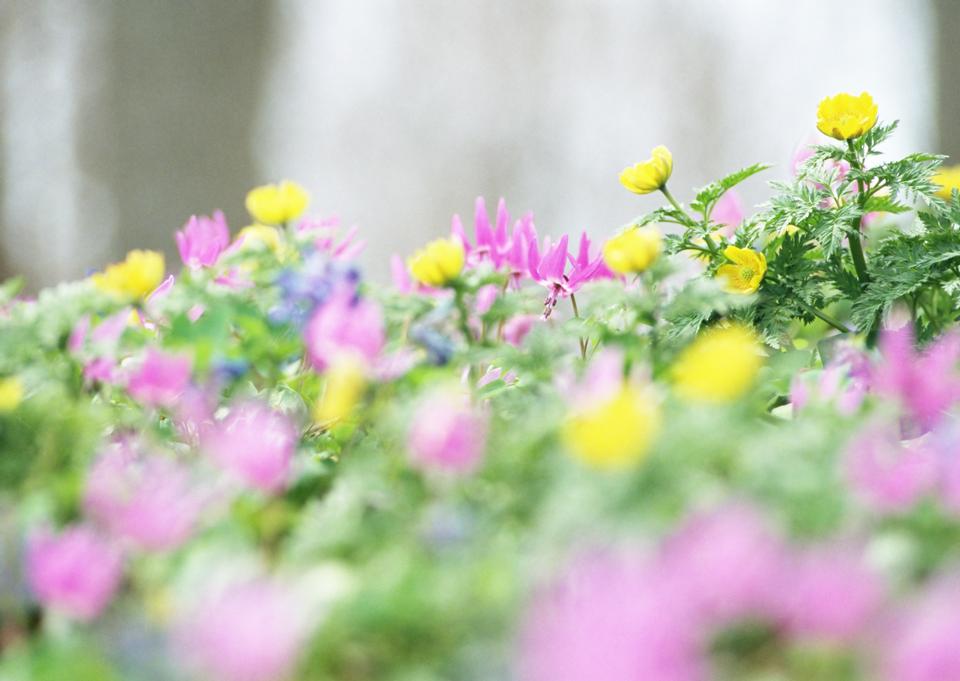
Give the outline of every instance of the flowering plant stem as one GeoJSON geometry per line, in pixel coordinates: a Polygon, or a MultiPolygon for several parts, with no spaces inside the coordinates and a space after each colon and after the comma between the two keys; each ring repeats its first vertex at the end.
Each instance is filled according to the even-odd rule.
{"type": "MultiPolygon", "coordinates": [[[[579,341],[580,352],[582,360],[586,361],[586,355],[588,346],[588,342],[586,338],[580,336],[579,341]]],[[[571,293],[570,297],[571,303],[575,318],[580,319],[579,309],[576,300],[575,295],[571,293]]]]}
{"type": "MultiPolygon", "coordinates": [[[[665,183],[660,190],[673,207],[687,219],[690,224],[697,224],[693,219],[676,200],[670,192],[665,183]]],[[[719,251],[718,247],[707,230],[704,235],[704,241],[708,248],[711,255],[719,257],[719,251]]]]}

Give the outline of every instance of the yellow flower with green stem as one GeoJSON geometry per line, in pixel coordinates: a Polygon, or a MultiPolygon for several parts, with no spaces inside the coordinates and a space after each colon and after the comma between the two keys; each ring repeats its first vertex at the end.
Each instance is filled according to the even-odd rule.
{"type": "Polygon", "coordinates": [[[753,330],[741,324],[734,323],[710,328],[703,332],[688,346],[683,350],[670,370],[674,391],[683,398],[692,401],[719,403],[730,402],[740,397],[752,386],[763,363],[762,348],[753,330]]]}
{"type": "Polygon", "coordinates": [[[465,263],[465,252],[463,246],[457,239],[439,239],[431,242],[408,259],[408,267],[413,278],[422,285],[433,287],[440,287],[448,285],[456,279],[462,271],[465,263]]]}
{"type": "Polygon", "coordinates": [[[872,129],[877,121],[878,107],[869,93],[863,92],[858,97],[844,92],[831,97],[824,98],[819,104],[817,112],[817,128],[823,133],[838,140],[844,141],[858,137],[872,129]]]}
{"type": "Polygon", "coordinates": [[[654,192],[663,188],[672,174],[673,164],[672,154],[665,146],[659,145],[652,150],[650,159],[636,164],[623,170],[620,175],[620,180],[624,187],[634,193],[642,195],[654,192]]]}
{"type": "Polygon", "coordinates": [[[729,263],[720,266],[717,271],[717,275],[724,283],[725,288],[730,292],[744,294],[750,294],[757,291],[767,271],[766,259],[763,253],[755,250],[737,247],[731,245],[724,249],[723,253],[729,263]]]}
{"type": "Polygon", "coordinates": [[[299,184],[286,180],[276,184],[268,184],[254,188],[247,195],[245,203],[247,210],[256,221],[265,225],[284,225],[295,219],[304,213],[309,203],[309,196],[305,189],[299,184]]]}
{"type": "Polygon", "coordinates": [[[165,269],[164,257],[162,253],[148,250],[132,250],[127,255],[124,261],[107,266],[103,272],[94,274],[90,278],[94,285],[99,289],[127,301],[135,301],[142,300],[158,287],[163,280],[165,269]]]}

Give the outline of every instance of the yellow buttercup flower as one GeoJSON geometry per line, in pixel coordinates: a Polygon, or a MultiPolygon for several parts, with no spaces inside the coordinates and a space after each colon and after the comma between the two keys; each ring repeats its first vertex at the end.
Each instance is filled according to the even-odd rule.
{"type": "Polygon", "coordinates": [[[276,253],[280,251],[282,245],[280,231],[275,227],[259,224],[250,225],[241,229],[237,236],[237,241],[241,243],[241,248],[248,249],[246,248],[261,249],[266,248],[276,253]]]}
{"type": "Polygon", "coordinates": [[[606,264],[612,271],[622,274],[640,273],[649,268],[657,259],[662,249],[662,235],[654,228],[643,228],[631,227],[606,242],[603,249],[603,257],[606,264]]]}
{"type": "Polygon", "coordinates": [[[284,224],[298,217],[304,213],[309,202],[309,197],[305,189],[298,184],[285,180],[278,184],[268,184],[254,188],[247,195],[245,204],[250,215],[258,222],[269,225],[279,225],[284,224]]]}
{"type": "Polygon", "coordinates": [[[845,93],[825,98],[820,102],[817,112],[817,127],[821,132],[838,140],[846,140],[858,137],[871,129],[877,122],[878,107],[868,93],[864,92],[857,96],[845,93]]]}
{"type": "Polygon", "coordinates": [[[22,400],[24,391],[22,383],[18,377],[9,377],[0,379],[0,413],[14,411],[22,400]]]}
{"type": "Polygon", "coordinates": [[[661,145],[653,149],[651,158],[646,161],[638,163],[623,170],[620,175],[620,180],[624,187],[636,194],[647,194],[661,189],[669,179],[672,173],[673,162],[671,153],[666,147],[661,145]]]}
{"type": "Polygon", "coordinates": [[[362,364],[358,361],[344,356],[330,366],[325,373],[326,383],[324,394],[316,404],[313,413],[314,422],[324,425],[329,425],[349,417],[360,400],[366,387],[366,379],[362,364]]]}
{"type": "Polygon", "coordinates": [[[689,400],[719,403],[733,401],[745,393],[752,385],[763,362],[759,341],[752,330],[740,324],[731,324],[726,326],[712,328],[704,332],[687,347],[682,352],[671,369],[671,376],[676,393],[689,400]]]}
{"type": "Polygon", "coordinates": [[[163,280],[165,269],[164,257],[162,253],[146,250],[131,250],[123,262],[109,265],[103,272],[92,275],[91,280],[97,288],[127,300],[141,300],[158,287],[163,280]]]}
{"type": "Polygon", "coordinates": [[[661,418],[659,406],[654,397],[647,392],[631,386],[625,386],[609,399],[582,412],[572,415],[563,427],[562,436],[571,453],[586,464],[601,469],[621,469],[637,464],[647,455],[660,428],[661,418]]]}
{"type": "Polygon", "coordinates": [[[465,252],[461,243],[454,239],[439,239],[430,243],[424,248],[419,250],[408,259],[408,267],[413,278],[418,282],[426,286],[439,287],[448,284],[459,276],[464,266],[465,260],[465,252]]]}
{"type": "Polygon", "coordinates": [[[946,200],[950,200],[952,195],[952,190],[956,189],[960,190],[960,165],[943,167],[931,178],[934,184],[938,184],[940,188],[936,193],[936,195],[946,200]]]}
{"type": "Polygon", "coordinates": [[[767,270],[766,258],[762,252],[732,246],[728,246],[723,252],[724,256],[733,263],[720,266],[717,271],[717,276],[724,280],[725,287],[729,292],[748,294],[756,292],[767,270]]]}

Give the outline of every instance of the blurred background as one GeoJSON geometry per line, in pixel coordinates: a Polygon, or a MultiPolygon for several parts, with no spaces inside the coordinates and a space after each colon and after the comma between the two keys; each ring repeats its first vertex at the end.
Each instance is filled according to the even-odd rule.
{"type": "MultiPolygon", "coordinates": [[[[311,190],[313,215],[339,215],[346,225],[358,224],[369,245],[362,259],[369,277],[386,280],[387,259],[447,230],[452,213],[471,214],[475,196],[505,197],[513,215],[533,209],[541,234],[585,229],[601,237],[657,204],[655,198],[631,196],[616,178],[622,167],[648,157],[651,147],[665,143],[675,154],[674,194],[687,202],[691,189],[756,160],[775,163],[766,179],[784,179],[794,147],[814,133],[816,105],[828,93],[869,90],[880,104],[880,118],[904,122],[888,152],[923,150],[960,155],[960,99],[955,86],[960,68],[960,3],[952,0],[724,0],[482,0],[0,0],[0,278],[23,273],[31,288],[81,276],[137,247],[164,249],[171,269],[179,268],[172,235],[191,214],[223,208],[234,232],[248,223],[242,200],[248,187],[283,178],[297,180],[311,190]]],[[[753,180],[742,193],[748,205],[767,198],[764,180],[753,180]]]]}

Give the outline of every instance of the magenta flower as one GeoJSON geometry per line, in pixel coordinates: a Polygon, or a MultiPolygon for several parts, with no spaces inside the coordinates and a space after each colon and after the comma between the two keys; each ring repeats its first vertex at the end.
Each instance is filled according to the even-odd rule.
{"type": "Polygon", "coordinates": [[[304,333],[308,359],[316,371],[322,371],[339,358],[349,356],[368,365],[374,362],[385,344],[385,332],[383,319],[379,306],[372,301],[358,298],[351,287],[343,287],[330,296],[328,300],[316,310],[307,325],[304,333]]]}
{"type": "Polygon", "coordinates": [[[715,204],[711,213],[711,219],[723,227],[721,231],[725,237],[731,238],[744,219],[745,213],[742,202],[739,195],[732,189],[725,192],[715,204]]]}
{"type": "Polygon", "coordinates": [[[288,418],[260,402],[252,401],[235,405],[225,419],[204,432],[201,437],[202,447],[209,456],[245,484],[268,493],[276,493],[285,488],[288,482],[293,455],[297,444],[298,433],[288,418]]]}
{"type": "Polygon", "coordinates": [[[219,681],[277,681],[287,678],[293,670],[309,632],[294,594],[277,582],[260,579],[231,586],[208,598],[178,624],[175,638],[187,662],[207,679],[219,681]]]}
{"type": "Polygon", "coordinates": [[[510,218],[503,197],[498,202],[495,226],[491,226],[483,197],[477,197],[475,207],[474,229],[476,240],[475,245],[468,237],[459,216],[454,214],[451,227],[451,235],[460,241],[464,248],[468,267],[475,267],[487,262],[496,270],[506,270],[510,276],[510,282],[515,288],[528,271],[527,253],[529,244],[537,240],[532,214],[528,213],[514,223],[512,231],[508,229],[510,218]]]}
{"type": "Polygon", "coordinates": [[[911,609],[904,613],[891,632],[886,647],[887,651],[884,680],[889,681],[943,681],[960,678],[960,585],[954,579],[936,583],[911,609]]]}
{"type": "Polygon", "coordinates": [[[174,548],[184,542],[192,533],[203,505],[199,492],[188,470],[171,458],[145,454],[129,442],[118,442],[109,447],[98,457],[87,477],[84,505],[88,514],[113,534],[147,550],[165,550],[174,548]]]}
{"type": "Polygon", "coordinates": [[[923,443],[902,444],[895,433],[886,425],[874,424],[867,427],[850,442],[845,453],[846,478],[853,489],[870,504],[882,510],[893,511],[908,509],[924,494],[931,491],[936,482],[937,464],[935,456],[923,443]]]}
{"type": "Polygon", "coordinates": [[[418,407],[412,421],[408,436],[408,447],[412,465],[422,470],[463,475],[473,472],[481,463],[485,448],[488,422],[486,415],[472,408],[466,398],[452,391],[441,389],[426,398],[418,407]]]}
{"type": "Polygon", "coordinates": [[[77,620],[86,621],[97,617],[110,602],[120,582],[122,574],[122,559],[119,551],[90,528],[82,525],[74,525],[57,534],[45,529],[37,531],[29,537],[26,558],[28,578],[31,589],[42,604],[77,620]]]}
{"type": "Polygon", "coordinates": [[[222,252],[228,247],[230,240],[229,231],[226,220],[222,212],[218,210],[214,212],[212,217],[192,215],[182,229],[176,233],[175,238],[182,261],[188,268],[195,269],[214,266],[222,252]]]}
{"type": "Polygon", "coordinates": [[[793,636],[850,644],[867,626],[878,612],[884,595],[883,588],[878,576],[866,567],[859,553],[840,547],[817,547],[795,557],[794,562],[784,579],[784,615],[786,628],[793,636]]]}
{"type": "Polygon", "coordinates": [[[339,236],[340,222],[337,216],[327,218],[302,220],[298,226],[298,232],[314,236],[314,246],[318,252],[325,254],[334,260],[347,261],[355,259],[365,248],[366,242],[362,240],[355,240],[359,230],[356,226],[350,227],[343,235],[339,236]]]}
{"type": "Polygon", "coordinates": [[[189,386],[192,367],[192,361],[189,357],[174,355],[149,347],[142,365],[129,377],[127,388],[132,397],[145,405],[170,407],[176,403],[177,399],[189,386]]]}
{"type": "Polygon", "coordinates": [[[585,233],[581,237],[577,255],[573,257],[568,254],[568,236],[564,235],[557,244],[551,244],[549,239],[544,241],[542,257],[535,239],[528,244],[528,271],[531,278],[547,288],[548,293],[544,303],[544,318],[548,317],[560,298],[569,296],[577,291],[587,282],[594,279],[613,277],[603,260],[602,254],[597,254],[592,260],[589,254],[590,242],[585,233]],[[572,266],[570,273],[566,271],[568,260],[572,266]]]}
{"type": "Polygon", "coordinates": [[[686,620],[672,590],[664,587],[660,574],[638,558],[600,554],[581,557],[563,577],[546,589],[536,593],[521,623],[518,679],[525,681],[699,681],[708,678],[706,664],[701,653],[698,633],[686,620]]]}
{"type": "Polygon", "coordinates": [[[504,326],[503,333],[504,340],[508,343],[517,347],[521,346],[524,340],[534,326],[541,318],[535,315],[518,315],[508,319],[504,326]]]}

